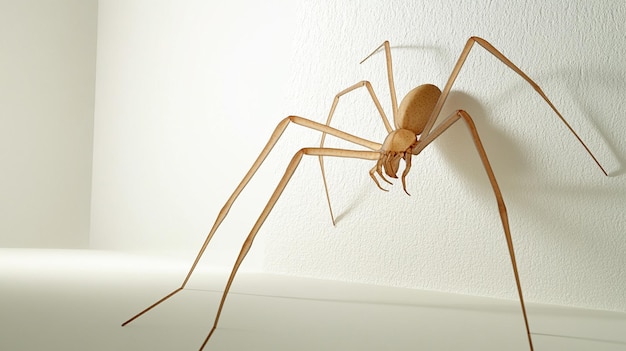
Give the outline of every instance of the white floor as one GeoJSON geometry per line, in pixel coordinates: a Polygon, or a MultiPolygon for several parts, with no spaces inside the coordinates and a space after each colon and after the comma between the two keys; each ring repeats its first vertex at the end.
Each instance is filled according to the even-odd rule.
{"type": "MultiPolygon", "coordinates": [[[[0,350],[124,351],[129,350],[197,350],[210,329],[226,278],[225,274],[203,270],[193,277],[186,289],[124,328],[119,324],[181,285],[189,263],[157,261],[148,257],[135,257],[119,253],[73,250],[38,250],[0,249],[0,350]]],[[[518,302],[448,294],[258,274],[242,274],[236,280],[223,312],[219,327],[205,350],[302,350],[511,350],[529,350],[518,302]]],[[[602,351],[626,350],[626,314],[529,304],[528,308],[535,350],[602,351]]]]}

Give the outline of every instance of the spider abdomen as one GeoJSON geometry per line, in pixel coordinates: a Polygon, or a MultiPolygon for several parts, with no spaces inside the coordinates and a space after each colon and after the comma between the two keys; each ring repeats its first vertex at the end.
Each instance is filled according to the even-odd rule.
{"type": "Polygon", "coordinates": [[[441,94],[441,90],[437,86],[430,84],[424,84],[413,89],[404,97],[399,106],[397,115],[395,119],[395,126],[399,129],[406,129],[411,131],[416,135],[420,135],[422,132],[441,94]]]}

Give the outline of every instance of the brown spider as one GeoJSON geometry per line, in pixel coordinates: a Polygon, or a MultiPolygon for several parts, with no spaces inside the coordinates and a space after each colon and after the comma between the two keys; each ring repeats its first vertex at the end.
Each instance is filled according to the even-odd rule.
{"type": "Polygon", "coordinates": [[[403,188],[406,192],[406,177],[410,170],[412,156],[418,154],[457,121],[464,120],[471,134],[495,195],[508,247],[530,349],[534,350],[518,272],[505,204],[502,195],[473,121],[469,114],[463,110],[457,110],[441,122],[436,128],[432,129],[450,92],[451,88],[474,44],[477,43],[526,80],[551,108],[582,145],[605,175],[608,175],[596,158],[536,83],[499,51],[485,40],[477,37],[470,37],[467,42],[443,90],[431,84],[420,85],[409,92],[398,106],[393,77],[390,44],[386,41],[362,61],[363,62],[383,48],[386,55],[387,74],[391,98],[395,130],[391,126],[369,81],[361,81],[340,92],[335,97],[326,124],[322,124],[297,116],[289,116],[279,123],[265,147],[219,213],[213,225],[181,286],[121,325],[126,325],[180,291],[185,287],[211,239],[226,216],[237,197],[248,183],[274,146],[288,125],[294,123],[318,131],[322,133],[320,147],[303,148],[294,155],[279,183],[246,239],[238,256],[225,287],[213,325],[200,348],[202,350],[216,329],[228,293],[238,270],[250,248],[257,233],[284,190],[304,155],[319,156],[327,199],[328,193],[325,178],[323,156],[354,158],[376,161],[375,165],[369,172],[376,185],[384,191],[376,176],[391,184],[385,177],[398,178],[400,159],[404,160],[406,165],[401,177],[403,188]],[[364,139],[330,127],[331,121],[336,107],[341,96],[362,87],[367,89],[382,119],[388,134],[382,144],[364,139]],[[366,147],[366,151],[323,147],[326,134],[366,147]]]}

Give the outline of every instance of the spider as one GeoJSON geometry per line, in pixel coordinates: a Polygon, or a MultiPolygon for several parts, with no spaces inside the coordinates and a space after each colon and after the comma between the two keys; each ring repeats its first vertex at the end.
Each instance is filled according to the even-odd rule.
{"type": "MultiPolygon", "coordinates": [[[[375,161],[375,165],[370,169],[369,174],[378,188],[385,191],[379,180],[392,184],[385,176],[397,179],[401,160],[405,162],[405,169],[400,176],[403,188],[406,193],[406,177],[410,170],[412,157],[417,155],[456,122],[462,120],[466,123],[494,192],[508,248],[529,346],[533,351],[533,344],[518,271],[505,203],[488,158],[474,123],[470,115],[464,110],[457,110],[447,117],[433,129],[435,123],[450,92],[451,88],[474,44],[478,44],[527,81],[549,106],[585,149],[605,175],[609,175],[590,150],[536,83],[491,44],[480,37],[469,37],[443,90],[432,84],[421,85],[408,92],[398,106],[393,77],[390,43],[386,40],[361,62],[362,63],[383,48],[386,56],[387,77],[390,93],[395,130],[390,123],[369,81],[362,81],[343,90],[335,96],[325,125],[296,115],[288,116],[278,124],[268,142],[247,173],[223,206],[181,286],[122,324],[124,326],[184,289],[210,241],[237,198],[264,161],[289,124],[293,123],[322,133],[319,147],[305,147],[296,152],[262,212],[245,240],[233,267],[223,292],[213,325],[200,348],[202,350],[216,330],[228,293],[239,268],[250,249],[258,232],[295,172],[303,156],[318,156],[329,206],[330,202],[324,168],[323,157],[337,157],[361,159],[375,161]],[[363,87],[366,88],[379,113],[388,134],[382,144],[341,131],[330,126],[337,105],[341,96],[363,87]],[[368,150],[354,150],[324,147],[325,135],[330,135],[364,147],[368,150]]],[[[331,220],[335,222],[331,207],[331,220]]]]}

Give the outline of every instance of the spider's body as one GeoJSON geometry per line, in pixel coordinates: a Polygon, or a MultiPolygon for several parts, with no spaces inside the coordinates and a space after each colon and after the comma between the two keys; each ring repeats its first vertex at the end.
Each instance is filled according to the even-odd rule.
{"type": "Polygon", "coordinates": [[[394,123],[397,129],[388,134],[382,145],[381,152],[381,156],[376,165],[370,172],[370,174],[379,188],[384,190],[374,176],[374,172],[378,173],[383,180],[389,183],[385,178],[381,170],[383,168],[385,174],[393,178],[397,178],[400,159],[405,159],[406,167],[402,175],[402,179],[403,187],[406,193],[406,182],[405,178],[410,169],[411,159],[419,138],[432,114],[438,100],[441,95],[441,91],[437,86],[429,84],[425,84],[412,89],[403,99],[400,104],[394,117],[394,123]]]}
{"type": "MultiPolygon", "coordinates": [[[[200,349],[202,350],[216,329],[227,296],[238,269],[249,251],[258,232],[287,185],[304,155],[319,157],[329,208],[330,203],[324,170],[323,157],[337,157],[354,158],[377,162],[369,172],[377,186],[382,189],[377,179],[376,174],[386,181],[383,174],[396,179],[401,159],[407,164],[401,178],[406,192],[405,178],[410,169],[412,156],[417,155],[456,122],[460,120],[464,121],[471,135],[494,192],[506,240],[516,284],[530,349],[533,350],[532,339],[528,322],[506,209],[502,195],[473,121],[469,114],[461,109],[446,117],[433,129],[452,86],[473,46],[476,42],[528,82],[550,107],[579,141],[603,172],[607,174],[591,152],[578,136],[536,83],[487,41],[477,37],[471,37],[467,42],[443,90],[429,84],[421,85],[413,89],[406,95],[398,107],[392,72],[390,43],[385,42],[372,53],[366,59],[384,47],[387,66],[387,75],[391,96],[393,119],[395,131],[391,126],[369,81],[362,81],[338,93],[335,97],[325,124],[295,116],[290,116],[282,120],[277,126],[266,145],[248,172],[224,205],[213,225],[181,286],[121,325],[126,325],[177,293],[185,287],[210,241],[235,201],[268,155],[289,124],[293,123],[321,133],[320,147],[305,147],[295,153],[284,174],[243,244],[225,287],[213,325],[200,349]],[[371,98],[377,108],[388,135],[382,143],[367,140],[347,133],[330,126],[333,115],[341,96],[362,87],[367,88],[371,98]],[[368,151],[330,148],[323,147],[326,134],[366,147],[368,151]]],[[[331,210],[331,217],[334,224],[334,217],[331,210]]]]}

